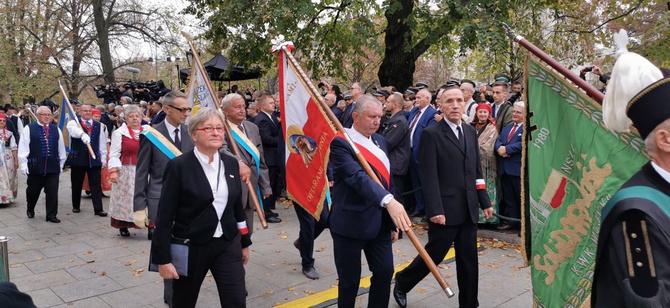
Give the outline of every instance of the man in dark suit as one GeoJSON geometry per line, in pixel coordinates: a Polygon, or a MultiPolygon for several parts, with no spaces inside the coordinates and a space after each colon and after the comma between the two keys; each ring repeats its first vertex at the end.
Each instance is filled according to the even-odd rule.
{"type": "Polygon", "coordinates": [[[360,83],[356,82],[352,84],[350,90],[351,100],[347,101],[347,105],[344,110],[342,114],[341,123],[344,128],[350,128],[353,124],[353,119],[352,115],[355,107],[355,103],[364,93],[363,89],[360,83]]]}
{"type": "MultiPolygon", "coordinates": [[[[477,233],[478,208],[482,208],[486,217],[491,217],[492,210],[482,174],[480,161],[479,148],[474,128],[462,121],[464,98],[462,90],[455,86],[443,91],[441,99],[441,110],[445,119],[424,130],[419,148],[419,170],[423,179],[423,189],[426,202],[426,214],[429,226],[429,240],[425,247],[432,260],[438,265],[453,245],[457,252],[456,257],[457,275],[459,291],[459,307],[473,308],[478,306],[477,296],[478,290],[477,233]]],[[[396,274],[396,283],[393,294],[399,306],[406,307],[407,302],[406,294],[428,274],[430,270],[418,255],[409,266],[396,274]]]]}
{"type": "Polygon", "coordinates": [[[106,158],[107,154],[107,135],[103,129],[101,123],[92,119],[92,105],[88,104],[82,104],[79,109],[80,118],[70,120],[67,124],[67,128],[71,137],[70,150],[66,164],[71,167],[72,213],[80,213],[81,191],[85,175],[88,175],[89,184],[91,192],[91,197],[95,215],[103,217],[107,216],[107,213],[103,211],[101,179],[101,168],[105,167],[107,160],[102,158],[106,158]],[[90,154],[87,146],[89,144],[95,154],[95,159],[90,154]],[[76,121],[80,121],[78,125],[76,121]]]}
{"type": "Polygon", "coordinates": [[[438,111],[430,105],[432,94],[426,89],[421,89],[416,96],[416,103],[418,106],[413,108],[410,112],[408,117],[410,140],[410,162],[409,169],[412,181],[412,187],[417,188],[422,187],[422,189],[418,190],[414,193],[416,201],[415,211],[410,216],[417,217],[424,217],[425,213],[425,202],[423,197],[425,190],[422,185],[421,177],[418,171],[419,165],[419,144],[421,135],[424,129],[429,126],[436,123],[434,116],[438,111]]]}
{"type": "MultiPolygon", "coordinates": [[[[161,194],[165,167],[170,160],[159,148],[143,135],[141,135],[135,176],[134,205],[133,209],[136,214],[136,221],[143,221],[143,215],[148,212],[149,224],[148,238],[151,240],[158,213],[158,205],[161,194]]],[[[170,142],[182,152],[192,151],[194,145],[188,133],[188,126],[184,124],[190,109],[186,93],[172,91],[163,97],[166,120],[159,123],[154,127],[160,133],[170,142]]],[[[164,295],[164,301],[171,306],[172,288],[172,280],[165,280],[164,295]]]]}
{"type": "MultiPolygon", "coordinates": [[[[242,184],[242,200],[248,220],[249,231],[253,233],[253,225],[254,205],[249,194],[257,194],[256,188],[260,189],[261,195],[259,202],[263,202],[263,199],[270,197],[273,192],[270,184],[268,167],[266,163],[262,141],[258,126],[251,122],[245,120],[246,118],[245,102],[243,97],[236,93],[232,93],[225,96],[222,101],[221,106],[231,129],[236,129],[241,138],[246,138],[247,145],[251,148],[247,149],[238,141],[239,161],[251,169],[251,173],[250,180],[255,191],[249,192],[246,184],[242,184]],[[254,157],[256,151],[258,151],[258,165],[254,157]],[[250,150],[255,153],[249,153],[250,150]]],[[[277,214],[264,207],[267,223],[278,223],[282,221],[277,214]]],[[[232,150],[226,138],[222,150],[232,156],[232,150]]]]}
{"type": "MultiPolygon", "coordinates": [[[[520,207],[521,203],[521,183],[520,179],[522,151],[522,142],[524,115],[524,109],[525,107],[523,102],[517,102],[513,104],[512,122],[503,128],[498,138],[495,143],[494,149],[498,155],[497,158],[497,167],[504,205],[501,211],[505,216],[517,219],[521,217],[520,207]]],[[[498,227],[499,230],[519,229],[520,223],[518,222],[509,221],[505,224],[498,227]]]]}
{"type": "Polygon", "coordinates": [[[274,99],[271,95],[263,95],[258,100],[260,111],[255,119],[255,123],[258,127],[263,147],[265,162],[268,168],[269,178],[272,193],[268,198],[263,200],[265,212],[275,214],[271,210],[275,209],[275,205],[276,201],[283,189],[280,177],[279,164],[284,162],[278,160],[278,147],[281,130],[281,124],[279,119],[274,115],[276,108],[276,103],[274,99]]]}
{"type": "Polygon", "coordinates": [[[411,224],[402,204],[395,200],[390,192],[392,188],[390,173],[390,166],[386,153],[386,144],[382,136],[373,133],[378,129],[383,110],[380,102],[371,96],[362,96],[357,100],[353,115],[353,126],[347,132],[379,178],[383,187],[367,175],[357,160],[353,149],[345,139],[337,137],[332,141],[330,159],[334,170],[332,193],[332,209],[329,220],[329,226],[333,240],[335,262],[339,279],[338,290],[338,307],[354,307],[359,285],[361,270],[361,251],[365,252],[372,275],[368,307],[388,307],[390,292],[390,284],[393,273],[393,259],[391,245],[397,238],[397,228],[406,232],[411,224]]]}
{"type": "Polygon", "coordinates": [[[410,153],[410,143],[408,123],[403,111],[403,105],[404,101],[403,96],[398,93],[393,93],[387,100],[385,109],[391,113],[391,117],[387,125],[381,134],[384,138],[388,147],[389,158],[391,166],[391,175],[393,179],[395,188],[393,195],[398,201],[404,204],[402,194],[405,190],[404,183],[404,178],[407,173],[408,169],[410,153]]]}
{"type": "Polygon", "coordinates": [[[167,114],[163,109],[163,103],[160,101],[154,101],[151,106],[152,110],[155,114],[152,119],[150,123],[152,127],[157,125],[165,120],[167,114]]]}

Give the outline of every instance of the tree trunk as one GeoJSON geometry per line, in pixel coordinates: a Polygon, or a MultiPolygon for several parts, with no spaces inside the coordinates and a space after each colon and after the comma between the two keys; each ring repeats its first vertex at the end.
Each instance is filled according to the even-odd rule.
{"type": "Polygon", "coordinates": [[[100,59],[103,70],[104,79],[106,83],[115,83],[114,68],[110,47],[109,39],[108,24],[104,14],[104,9],[103,0],[92,0],[94,21],[97,32],[97,41],[100,52],[100,59]]]}
{"type": "Polygon", "coordinates": [[[414,1],[410,0],[392,0],[389,4],[388,8],[385,14],[387,21],[387,27],[385,31],[385,47],[384,58],[380,66],[378,73],[379,80],[382,86],[393,85],[402,91],[413,84],[413,74],[415,70],[415,62],[417,58],[414,55],[412,45],[412,30],[406,21],[414,9],[414,1]]]}

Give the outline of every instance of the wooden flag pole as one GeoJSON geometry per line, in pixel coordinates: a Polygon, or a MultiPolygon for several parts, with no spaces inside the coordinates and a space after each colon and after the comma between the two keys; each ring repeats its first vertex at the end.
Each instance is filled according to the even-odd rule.
{"type": "MultiPolygon", "coordinates": [[[[280,48],[285,54],[290,63],[298,72],[300,76],[306,84],[312,98],[316,98],[317,104],[326,114],[330,120],[335,126],[346,138],[350,145],[353,149],[360,164],[371,178],[380,185],[382,184],[354,143],[332,111],[327,105],[315,87],[298,64],[297,61],[285,44],[280,48]]],[[[421,257],[449,299],[454,296],[454,294],[445,278],[441,274],[438,268],[430,257],[421,243],[414,233],[411,227],[406,233],[421,257]]]]}
{"type": "MultiPolygon", "coordinates": [[[[58,82],[61,93],[69,109],[70,110],[74,112],[74,109],[73,109],[69,100],[61,84],[60,79],[58,82]]],[[[90,144],[91,143],[85,143],[89,151],[89,153],[93,159],[96,159],[96,156],[90,144]]],[[[75,113],[75,118],[74,120],[77,124],[79,128],[83,130],[83,128],[80,123],[79,118],[77,118],[75,113]]],[[[61,106],[62,110],[63,106],[61,106]]]]}
{"type": "MultiPolygon", "coordinates": [[[[218,98],[209,78],[206,74],[197,52],[192,42],[192,38],[185,31],[180,33],[186,38],[193,55],[193,66],[197,65],[197,69],[201,71],[204,75],[204,80],[209,91],[213,96],[216,109],[221,112],[218,98]]],[[[260,201],[255,193],[256,191],[250,181],[247,181],[248,192],[258,217],[263,229],[267,229],[268,227],[264,212],[260,205],[260,201]]],[[[241,153],[235,140],[233,139],[227,119],[224,114],[224,126],[225,132],[228,138],[228,141],[231,146],[232,153],[239,159],[241,159],[241,153]]],[[[192,74],[189,78],[196,78],[192,74]]]]}

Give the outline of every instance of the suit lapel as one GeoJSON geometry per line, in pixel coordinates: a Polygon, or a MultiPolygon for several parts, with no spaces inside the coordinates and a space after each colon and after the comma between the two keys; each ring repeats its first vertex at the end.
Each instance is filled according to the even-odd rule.
{"type": "Polygon", "coordinates": [[[232,206],[235,202],[235,200],[238,196],[238,190],[234,190],[231,188],[236,187],[236,183],[241,183],[239,179],[235,177],[235,175],[230,171],[234,168],[224,161],[221,155],[221,160],[223,161],[223,165],[225,169],[225,173],[224,176],[226,180],[228,187],[228,206],[226,206],[226,210],[231,209],[232,211],[233,206],[232,206]]]}
{"type": "Polygon", "coordinates": [[[190,152],[185,155],[190,155],[189,160],[192,165],[190,169],[193,170],[195,178],[195,183],[205,184],[207,188],[202,190],[209,196],[212,200],[214,197],[211,190],[209,185],[210,185],[206,175],[198,159],[195,155],[195,152],[190,152]]]}
{"type": "MultiPolygon", "coordinates": [[[[464,154],[465,154],[465,150],[461,148],[460,143],[457,137],[451,128],[447,122],[446,124],[446,120],[443,120],[439,122],[443,130],[447,137],[456,147],[458,149],[464,154]]],[[[464,134],[464,139],[465,137],[465,132],[464,134]]]]}

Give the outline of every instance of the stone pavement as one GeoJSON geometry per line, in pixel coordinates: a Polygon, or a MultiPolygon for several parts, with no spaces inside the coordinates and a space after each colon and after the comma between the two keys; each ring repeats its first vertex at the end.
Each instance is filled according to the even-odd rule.
{"type": "MultiPolygon", "coordinates": [[[[59,224],[45,222],[44,194],[40,197],[34,219],[27,219],[25,212],[25,177],[20,176],[19,197],[13,205],[0,207],[0,235],[12,237],[9,246],[10,280],[22,291],[30,294],[38,307],[168,307],[162,302],[163,284],[159,274],[147,271],[150,246],[144,230],[132,230],[129,238],[119,237],[118,230],[109,226],[109,218],[94,216],[90,199],[83,196],[80,214],[71,213],[70,174],[61,174],[59,194],[59,224]]],[[[322,277],[318,280],[309,280],[302,275],[299,254],[292,244],[298,234],[298,222],[293,209],[286,205],[278,205],[277,211],[284,222],[272,225],[266,230],[255,228],[250,262],[246,267],[247,273],[248,307],[322,307],[335,306],[337,278],[333,260],[332,239],[326,231],[315,242],[316,268],[322,277]]],[[[482,238],[479,262],[479,307],[532,307],[532,297],[529,268],[520,268],[523,264],[517,245],[482,238]]],[[[433,277],[429,276],[407,295],[411,307],[458,307],[457,296],[448,300],[433,277]]],[[[206,277],[199,296],[198,307],[219,307],[218,296],[212,277],[206,277]]],[[[412,260],[416,253],[409,240],[405,238],[394,244],[394,264],[401,266],[412,260]]],[[[454,262],[440,265],[454,292],[458,294],[454,262]]],[[[367,288],[361,288],[357,307],[367,307],[367,288]]],[[[427,240],[427,231],[417,230],[417,234],[424,244],[427,240]]],[[[367,278],[370,274],[363,258],[363,276],[367,278]]],[[[510,241],[518,241],[515,235],[500,235],[510,241]]],[[[499,234],[487,231],[480,234],[499,236],[499,234]]],[[[398,307],[391,297],[390,307],[398,307]]],[[[110,199],[104,198],[105,210],[110,199]]]]}

